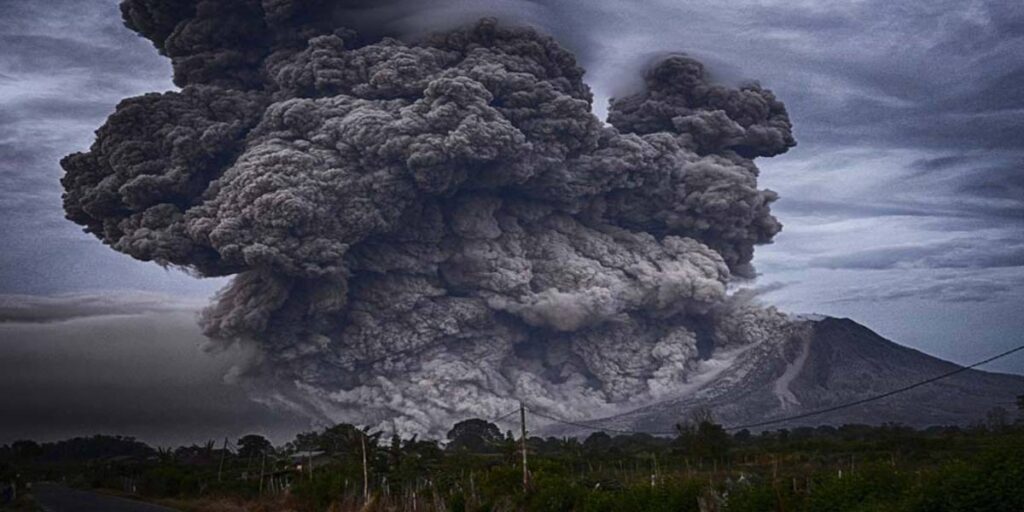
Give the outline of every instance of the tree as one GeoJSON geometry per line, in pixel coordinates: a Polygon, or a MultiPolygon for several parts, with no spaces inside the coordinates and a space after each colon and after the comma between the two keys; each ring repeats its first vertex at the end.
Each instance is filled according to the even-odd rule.
{"type": "Polygon", "coordinates": [[[286,444],[286,449],[290,452],[302,452],[319,450],[321,442],[319,433],[315,432],[302,432],[297,434],[294,440],[286,444]]]}
{"type": "Polygon", "coordinates": [[[272,450],[273,446],[271,442],[261,435],[253,434],[242,436],[237,442],[239,448],[238,453],[239,457],[248,458],[257,457],[272,450]]]}
{"type": "Polygon", "coordinates": [[[504,443],[504,438],[499,428],[494,424],[481,419],[470,419],[456,423],[447,434],[447,438],[450,442],[449,448],[456,450],[465,450],[478,453],[488,453],[500,451],[504,443]]]}
{"type": "Polygon", "coordinates": [[[11,450],[14,457],[20,460],[28,460],[37,458],[42,455],[43,451],[40,445],[34,441],[28,440],[19,440],[11,443],[11,450]]]}
{"type": "Polygon", "coordinates": [[[721,457],[727,455],[731,442],[731,438],[722,426],[716,423],[710,410],[706,408],[700,408],[691,413],[691,419],[677,424],[678,436],[674,442],[688,454],[698,457],[721,457]]]}
{"type": "Polygon", "coordinates": [[[585,450],[598,453],[605,452],[611,448],[613,443],[611,436],[604,432],[599,431],[593,433],[584,440],[583,445],[585,450]]]}
{"type": "Polygon", "coordinates": [[[700,455],[710,457],[723,457],[727,455],[731,444],[731,439],[722,426],[716,423],[705,421],[698,426],[697,433],[697,439],[701,446],[700,455]]]}
{"type": "Polygon", "coordinates": [[[330,455],[351,460],[361,460],[364,437],[368,451],[373,451],[377,446],[381,433],[370,434],[351,424],[343,423],[327,428],[319,437],[318,448],[330,455]]]}

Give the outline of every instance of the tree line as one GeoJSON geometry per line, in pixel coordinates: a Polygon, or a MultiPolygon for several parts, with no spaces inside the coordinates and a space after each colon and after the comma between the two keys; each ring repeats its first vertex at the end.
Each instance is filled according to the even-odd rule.
{"type": "Polygon", "coordinates": [[[752,432],[727,432],[708,411],[697,411],[678,425],[675,437],[595,432],[584,438],[530,437],[526,440],[528,485],[523,489],[522,438],[483,419],[470,419],[454,424],[444,440],[402,438],[348,424],[297,434],[292,440],[277,446],[260,433],[174,448],[155,448],[130,437],[100,435],[45,443],[24,440],[0,446],[0,480],[55,480],[79,487],[115,490],[195,511],[216,500],[233,500],[251,510],[370,510],[645,510],[743,511],[748,510],[935,510],[1024,510],[1024,425],[1011,421],[1008,411],[996,412],[975,426],[916,429],[894,424],[803,427],[752,432]]]}

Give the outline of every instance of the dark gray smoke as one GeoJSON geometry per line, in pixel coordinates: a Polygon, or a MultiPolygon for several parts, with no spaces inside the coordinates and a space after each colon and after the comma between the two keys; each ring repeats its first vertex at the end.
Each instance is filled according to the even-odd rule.
{"type": "Polygon", "coordinates": [[[735,89],[710,83],[701,64],[684,56],[669,57],[650,69],[644,92],[612,102],[607,126],[592,114],[592,97],[573,56],[551,38],[488,20],[413,42],[358,35],[341,16],[366,4],[324,0],[127,0],[121,5],[127,23],[173,60],[178,91],[126,99],[100,130],[90,151],[64,158],[66,215],[118,251],[204,276],[236,276],[201,317],[204,329],[215,341],[256,343],[264,357],[250,379],[260,399],[288,405],[321,418],[371,423],[402,432],[441,432],[456,417],[503,413],[519,399],[563,415],[593,414],[683,391],[706,371],[701,345],[721,355],[786,333],[783,315],[729,297],[726,288],[733,276],[752,276],[753,245],[769,242],[781,227],[768,208],[776,194],[758,188],[754,157],[781,154],[794,144],[785,107],[757,84],[735,89]]]}

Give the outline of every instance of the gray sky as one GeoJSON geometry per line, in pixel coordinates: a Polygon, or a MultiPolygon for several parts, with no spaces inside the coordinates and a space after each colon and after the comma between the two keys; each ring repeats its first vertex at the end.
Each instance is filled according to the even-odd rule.
{"type": "MultiPolygon", "coordinates": [[[[536,22],[577,51],[597,96],[596,111],[602,116],[608,98],[635,88],[645,62],[668,51],[683,51],[701,58],[723,82],[755,77],[787,103],[800,145],[784,156],[760,161],[763,185],[781,193],[775,211],[786,227],[773,245],[760,248],[755,259],[766,300],[790,312],[849,316],[891,339],[954,361],[968,363],[1024,342],[1024,85],[1024,3],[1014,0],[892,1],[733,0],[727,6],[716,0],[552,0],[548,2],[448,0],[429,14],[432,23],[493,12],[536,22]]],[[[0,418],[0,442],[37,433],[40,425],[51,425],[47,437],[99,431],[128,433],[164,443],[264,430],[281,438],[298,424],[247,400],[242,391],[222,381],[239,353],[206,354],[193,319],[195,312],[224,281],[199,280],[115,253],[62,218],[59,158],[89,146],[94,131],[123,97],[172,89],[170,65],[147,42],[121,26],[116,0],[0,0],[0,191],[0,229],[6,236],[0,251],[0,392],[0,418]],[[187,424],[168,429],[168,419],[183,417],[187,424]]],[[[1024,373],[1024,357],[991,364],[990,369],[1024,373]]]]}

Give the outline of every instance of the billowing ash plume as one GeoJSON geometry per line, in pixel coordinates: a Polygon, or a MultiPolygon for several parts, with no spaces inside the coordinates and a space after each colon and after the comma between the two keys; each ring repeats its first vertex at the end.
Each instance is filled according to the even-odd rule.
{"type": "Polygon", "coordinates": [[[120,252],[205,276],[235,276],[200,319],[211,339],[257,344],[263,357],[252,375],[261,399],[284,402],[322,418],[366,422],[400,431],[437,433],[456,417],[505,413],[519,398],[567,417],[636,404],[683,389],[706,355],[784,335],[786,320],[779,314],[729,297],[726,288],[733,276],[752,276],[753,247],[770,241],[781,227],[768,209],[776,194],[758,188],[754,157],[777,155],[794,145],[785,108],[769,91],[752,84],[736,90],[711,83],[701,64],[684,56],[669,57],[651,68],[640,94],[613,101],[607,126],[591,114],[592,97],[573,56],[551,38],[488,20],[411,43],[388,38],[370,40],[347,28],[337,0],[127,0],[121,5],[127,23],[172,59],[179,91],[125,99],[98,133],[92,149],[63,160],[66,216],[120,252]]]}

